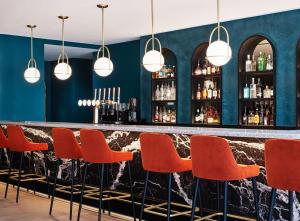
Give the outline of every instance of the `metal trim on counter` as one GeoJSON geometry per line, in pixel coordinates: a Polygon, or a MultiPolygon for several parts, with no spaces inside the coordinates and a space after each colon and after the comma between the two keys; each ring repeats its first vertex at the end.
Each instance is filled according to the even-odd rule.
{"type": "Polygon", "coordinates": [[[193,134],[209,135],[227,137],[238,137],[261,138],[279,138],[296,139],[300,139],[300,130],[290,130],[268,129],[255,129],[233,128],[218,128],[196,127],[172,126],[150,125],[125,125],[103,124],[72,123],[62,122],[41,122],[27,121],[23,122],[5,121],[0,121],[0,124],[3,125],[13,124],[23,126],[44,127],[48,127],[52,128],[56,127],[77,128],[96,129],[100,130],[115,131],[142,132],[156,132],[174,134],[180,134],[195,135],[193,134]]]}

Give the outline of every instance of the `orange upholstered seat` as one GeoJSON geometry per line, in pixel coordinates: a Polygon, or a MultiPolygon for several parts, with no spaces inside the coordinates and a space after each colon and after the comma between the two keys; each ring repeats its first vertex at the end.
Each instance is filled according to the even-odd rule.
{"type": "Polygon", "coordinates": [[[82,149],[83,158],[85,162],[102,164],[105,163],[115,163],[125,161],[130,161],[133,159],[133,155],[131,152],[127,152],[113,151],[111,150],[107,143],[104,135],[101,131],[95,130],[82,129],[80,132],[80,137],[82,149]]]}
{"type": "Polygon", "coordinates": [[[225,139],[219,137],[205,136],[196,135],[191,137],[191,152],[193,169],[193,175],[197,177],[205,179],[218,180],[224,180],[228,181],[235,180],[239,180],[253,177],[259,175],[259,167],[256,165],[245,165],[237,164],[234,157],[232,152],[228,143],[225,139]]]}
{"type": "Polygon", "coordinates": [[[46,143],[34,143],[28,140],[25,136],[23,131],[21,127],[14,125],[9,125],[7,126],[8,138],[8,146],[10,150],[16,152],[35,151],[44,151],[48,150],[48,144],[46,143]]]}
{"type": "Polygon", "coordinates": [[[82,158],[82,154],[81,147],[77,141],[74,134],[72,130],[65,128],[53,128],[52,131],[53,143],[54,147],[55,155],[57,158],[68,159],[78,159],[82,158]]]}
{"type": "Polygon", "coordinates": [[[300,178],[299,174],[300,168],[300,162],[299,158],[300,154],[300,141],[298,140],[276,139],[266,140],[265,147],[265,161],[267,180],[268,185],[274,188],[279,189],[294,191],[300,192],[300,178]]]}
{"type": "Polygon", "coordinates": [[[153,172],[168,173],[190,171],[192,168],[192,162],[190,159],[180,158],[172,141],[171,137],[165,134],[153,133],[143,133],[140,135],[141,151],[143,168],[147,171],[153,172]]]}
{"type": "Polygon", "coordinates": [[[4,148],[8,146],[8,140],[3,131],[1,127],[0,130],[0,148],[4,148]]]}

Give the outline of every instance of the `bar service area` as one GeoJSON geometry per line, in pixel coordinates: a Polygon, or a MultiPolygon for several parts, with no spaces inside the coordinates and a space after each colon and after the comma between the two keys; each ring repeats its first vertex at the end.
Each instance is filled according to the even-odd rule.
{"type": "Polygon", "coordinates": [[[291,0],[242,2],[226,0],[200,1],[191,0],[181,4],[172,0],[88,1],[73,0],[42,2],[33,1],[21,2],[5,0],[1,2],[2,8],[0,27],[0,220],[92,220],[119,221],[123,220],[228,221],[300,221],[300,139],[300,30],[297,26],[300,19],[300,2],[291,0]]]}

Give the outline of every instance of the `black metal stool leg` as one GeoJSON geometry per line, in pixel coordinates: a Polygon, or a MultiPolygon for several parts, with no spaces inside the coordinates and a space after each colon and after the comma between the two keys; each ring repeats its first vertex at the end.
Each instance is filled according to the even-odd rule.
{"type": "Polygon", "coordinates": [[[273,188],[272,187],[271,196],[270,206],[269,210],[268,221],[272,221],[273,210],[275,205],[276,195],[276,193],[277,189],[273,188]]]}
{"type": "Polygon", "coordinates": [[[149,175],[149,171],[147,171],[146,174],[145,184],[144,188],[144,192],[142,202],[141,208],[139,221],[143,221],[142,220],[144,209],[144,207],[146,195],[148,183],[149,175]]]}
{"type": "Polygon", "coordinates": [[[131,168],[130,161],[126,162],[128,163],[128,169],[129,179],[131,194],[132,208],[133,212],[132,210],[133,213],[134,221],[136,221],[135,208],[135,204],[133,190],[132,179],[131,168]]]}
{"type": "Polygon", "coordinates": [[[256,215],[256,220],[258,221],[260,220],[259,211],[259,201],[257,189],[257,184],[256,177],[254,177],[252,178],[252,182],[253,190],[254,200],[256,215]]]}
{"type": "Polygon", "coordinates": [[[293,207],[294,197],[294,193],[293,191],[289,191],[288,193],[289,197],[289,221],[293,221],[293,207]]]}
{"type": "Polygon", "coordinates": [[[6,187],[5,192],[5,198],[7,198],[8,189],[10,176],[11,176],[11,172],[13,157],[13,153],[14,152],[10,151],[9,156],[9,169],[7,177],[6,187]]]}
{"type": "Polygon", "coordinates": [[[197,201],[198,192],[199,184],[199,178],[195,178],[194,187],[194,194],[192,203],[192,207],[191,220],[192,221],[194,220],[195,210],[196,205],[197,201]]]}
{"type": "Polygon", "coordinates": [[[70,210],[69,219],[72,220],[73,206],[73,199],[74,183],[74,175],[75,165],[75,161],[73,160],[71,160],[71,186],[70,201],[70,210]]]}
{"type": "Polygon", "coordinates": [[[223,217],[223,221],[227,221],[227,211],[228,195],[228,181],[224,181],[224,200],[223,198],[224,202],[224,208],[223,217]]]}
{"type": "Polygon", "coordinates": [[[52,213],[53,203],[55,195],[56,187],[58,173],[59,167],[59,161],[57,158],[56,167],[54,181],[52,193],[50,208],[49,212],[50,216],[52,213]]]}
{"type": "Polygon", "coordinates": [[[89,164],[85,163],[84,168],[84,173],[82,186],[80,200],[79,206],[78,213],[77,221],[80,221],[80,218],[82,206],[84,193],[85,186],[86,182],[86,178],[88,165],[89,164]]]}
{"type": "MultiPolygon", "coordinates": [[[[31,151],[31,162],[32,160],[31,168],[32,174],[35,174],[34,163],[34,153],[35,152],[31,151]]],[[[33,180],[33,184],[34,196],[36,193],[36,180],[33,180]]],[[[28,186],[30,185],[27,185],[27,192],[28,190],[28,186]]]]}
{"type": "MultiPolygon", "coordinates": [[[[100,184],[99,189],[100,187],[99,203],[98,219],[98,221],[101,221],[101,216],[102,218],[101,213],[102,203],[103,187],[104,170],[104,164],[101,164],[101,173],[100,184]]],[[[99,166],[98,164],[98,169],[100,169],[99,166]]]]}
{"type": "Polygon", "coordinates": [[[23,161],[24,154],[22,151],[21,156],[20,162],[19,173],[18,177],[17,192],[16,199],[16,203],[18,203],[19,198],[19,194],[21,179],[21,173],[23,161]]]}
{"type": "Polygon", "coordinates": [[[167,215],[167,220],[170,221],[171,211],[171,200],[172,184],[172,173],[171,173],[167,176],[169,177],[168,180],[168,200],[167,215]]]}
{"type": "MultiPolygon", "coordinates": [[[[107,172],[106,177],[106,184],[108,191],[111,191],[110,190],[109,188],[110,182],[109,183],[110,179],[109,179],[111,168],[111,164],[107,164],[106,169],[106,174],[107,172]]],[[[107,200],[108,208],[108,214],[110,217],[111,213],[110,204],[110,200],[107,200]]],[[[110,197],[110,192],[109,192],[108,193],[108,197],[110,197]]]]}
{"type": "Polygon", "coordinates": [[[48,152],[44,152],[44,157],[45,169],[45,173],[47,185],[47,191],[48,197],[50,200],[50,186],[49,182],[48,169],[47,153],[48,152]]]}
{"type": "Polygon", "coordinates": [[[201,191],[202,191],[201,185],[201,181],[199,177],[199,189],[198,187],[199,190],[198,191],[199,203],[200,217],[203,217],[203,208],[201,191]]]}

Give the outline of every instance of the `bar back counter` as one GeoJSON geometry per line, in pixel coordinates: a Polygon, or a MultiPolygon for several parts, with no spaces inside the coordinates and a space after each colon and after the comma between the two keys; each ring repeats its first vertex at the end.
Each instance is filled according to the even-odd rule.
{"type": "MultiPolygon", "coordinates": [[[[175,126],[120,125],[113,125],[65,123],[25,122],[13,122],[1,121],[0,125],[5,132],[7,125],[11,124],[20,125],[24,130],[26,136],[35,142],[45,142],[49,144],[50,151],[48,152],[46,162],[43,154],[34,153],[35,172],[42,175],[45,175],[45,162],[49,165],[47,174],[54,176],[55,158],[53,152],[53,147],[51,133],[51,128],[62,127],[72,129],[79,141],[79,132],[81,128],[85,128],[99,130],[103,131],[108,143],[113,150],[123,151],[132,151],[134,154],[134,159],[132,163],[132,178],[134,186],[134,194],[138,205],[141,200],[144,185],[144,179],[145,173],[142,168],[140,150],[139,135],[143,132],[157,132],[169,134],[172,138],[181,157],[190,157],[190,151],[189,145],[191,135],[195,134],[219,136],[227,139],[238,163],[245,164],[256,164],[260,166],[261,171],[260,176],[257,181],[260,201],[260,215],[262,220],[266,220],[271,188],[266,185],[266,181],[264,163],[264,143],[266,139],[275,138],[300,139],[300,130],[284,130],[221,128],[187,127],[175,126]]],[[[253,218],[255,217],[255,210],[252,189],[252,184],[250,180],[244,180],[240,182],[230,182],[229,187],[229,197],[228,212],[234,214],[238,214],[253,218]]],[[[193,178],[191,172],[172,175],[174,179],[172,190],[172,201],[178,203],[174,210],[182,211],[186,210],[186,205],[191,205],[192,199],[192,194],[193,178]]],[[[157,204],[157,199],[166,200],[167,196],[167,176],[150,174],[149,190],[148,194],[149,200],[157,204]]],[[[110,189],[130,192],[127,171],[124,163],[113,165],[111,170],[112,174],[112,181],[109,185],[110,189]]],[[[203,207],[208,211],[218,211],[217,196],[217,187],[216,182],[208,181],[202,181],[202,195],[203,207]]],[[[279,190],[274,215],[275,220],[288,220],[288,196],[287,192],[279,190]]],[[[68,161],[63,161],[63,163],[59,168],[58,178],[62,180],[68,180],[71,163],[68,161]]],[[[300,220],[300,209],[299,196],[294,195],[294,220],[300,220]]],[[[88,177],[87,183],[97,187],[99,180],[97,170],[88,177]]],[[[152,220],[160,220],[157,209],[152,211],[146,209],[145,215],[149,217],[153,216],[152,220]]],[[[113,207],[112,210],[117,212],[126,214],[126,207],[113,207]]],[[[188,220],[189,214],[182,215],[182,220],[188,220]]],[[[30,161],[28,153],[28,161],[30,161]]],[[[76,172],[80,175],[79,171],[76,172]]]]}

